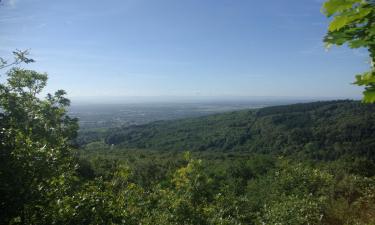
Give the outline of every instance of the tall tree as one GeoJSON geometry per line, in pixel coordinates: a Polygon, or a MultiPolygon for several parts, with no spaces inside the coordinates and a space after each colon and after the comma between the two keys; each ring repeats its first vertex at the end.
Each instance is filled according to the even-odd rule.
{"type": "MultiPolygon", "coordinates": [[[[42,220],[43,212],[51,202],[56,201],[58,197],[64,194],[64,190],[68,187],[67,182],[74,177],[75,167],[71,152],[70,142],[75,137],[78,127],[76,119],[70,118],[67,114],[67,107],[70,101],[64,97],[66,91],[60,90],[52,94],[48,94],[44,100],[38,97],[47,83],[47,75],[30,70],[12,68],[7,74],[7,80],[0,84],[0,190],[0,224],[16,223],[27,224],[35,224],[42,220]]],[[[32,62],[20,51],[14,62],[8,65],[24,62],[32,62]]]]}

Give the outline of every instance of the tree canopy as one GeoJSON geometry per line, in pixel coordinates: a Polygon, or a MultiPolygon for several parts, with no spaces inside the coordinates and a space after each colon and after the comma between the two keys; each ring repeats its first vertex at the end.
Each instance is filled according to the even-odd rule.
{"type": "MultiPolygon", "coordinates": [[[[35,224],[35,218],[40,219],[48,206],[63,194],[69,180],[73,178],[75,166],[72,156],[71,142],[76,135],[78,127],[77,120],[67,115],[67,107],[70,101],[64,97],[65,91],[59,90],[43,99],[38,98],[47,83],[47,75],[35,71],[18,68],[12,68],[6,73],[7,77],[6,82],[0,84],[0,176],[0,193],[1,197],[0,212],[0,224],[10,223],[35,224]]],[[[22,62],[27,63],[34,61],[27,58],[27,52],[15,52],[15,61],[9,64],[3,63],[2,69],[9,65],[14,65],[22,62]]]]}

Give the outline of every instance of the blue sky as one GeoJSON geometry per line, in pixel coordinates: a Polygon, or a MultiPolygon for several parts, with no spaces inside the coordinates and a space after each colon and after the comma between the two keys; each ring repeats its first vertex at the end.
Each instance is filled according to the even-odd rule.
{"type": "Polygon", "coordinates": [[[368,69],[368,57],[365,51],[342,48],[334,48],[327,52],[322,41],[328,21],[320,12],[322,0],[270,0],[266,1],[244,0],[108,0],[104,1],[74,0],[55,1],[51,0],[3,0],[0,9],[0,55],[7,58],[13,49],[31,49],[32,56],[37,62],[28,67],[50,74],[48,90],[65,89],[71,97],[81,96],[271,96],[359,98],[363,89],[350,84],[354,79],[354,75],[368,69]]]}

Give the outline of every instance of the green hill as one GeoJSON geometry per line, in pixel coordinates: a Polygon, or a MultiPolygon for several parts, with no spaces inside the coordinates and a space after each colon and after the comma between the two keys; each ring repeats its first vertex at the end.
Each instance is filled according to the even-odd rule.
{"type": "Polygon", "coordinates": [[[213,150],[224,151],[247,151],[261,153],[269,153],[304,156],[314,159],[325,160],[333,160],[345,156],[360,156],[375,161],[375,105],[365,105],[355,101],[344,100],[342,101],[332,101],[308,103],[271,107],[255,110],[246,110],[203,117],[170,121],[161,121],[139,126],[134,126],[109,130],[105,139],[106,143],[128,148],[163,150],[176,150],[207,151],[213,150]]]}

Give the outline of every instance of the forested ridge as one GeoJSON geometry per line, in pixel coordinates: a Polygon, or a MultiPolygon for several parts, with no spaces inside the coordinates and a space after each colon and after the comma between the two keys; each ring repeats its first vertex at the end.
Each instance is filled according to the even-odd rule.
{"type": "Polygon", "coordinates": [[[254,110],[246,110],[196,118],[171,121],[160,121],[149,124],[115,129],[93,137],[92,142],[81,145],[79,174],[86,179],[112,179],[118,168],[126,165],[129,170],[128,180],[140,186],[145,191],[158,196],[154,210],[159,214],[155,219],[166,224],[333,224],[373,224],[375,217],[375,175],[374,150],[374,106],[350,100],[339,100],[270,107],[254,110]],[[160,191],[175,196],[168,200],[165,195],[160,195],[160,191]],[[185,150],[193,150],[187,154],[185,150]]]}
{"type": "Polygon", "coordinates": [[[319,160],[332,160],[347,156],[365,157],[370,160],[375,161],[374,148],[375,150],[375,106],[363,104],[356,101],[344,100],[342,101],[334,101],[307,103],[283,106],[268,107],[256,110],[247,110],[197,118],[152,123],[145,125],[127,127],[109,130],[105,138],[105,142],[127,148],[133,148],[167,150],[176,150],[207,151],[211,150],[232,151],[244,151],[256,153],[264,153],[290,155],[297,155],[319,160]]]}

